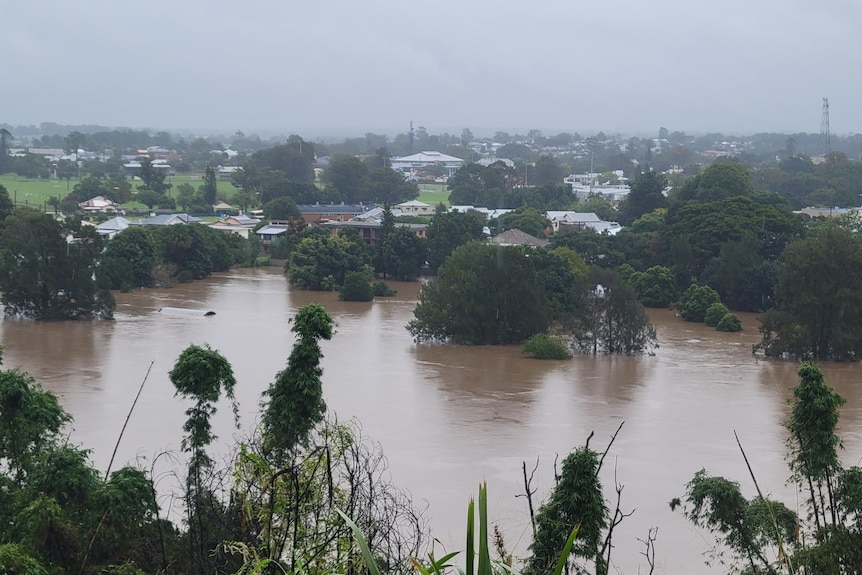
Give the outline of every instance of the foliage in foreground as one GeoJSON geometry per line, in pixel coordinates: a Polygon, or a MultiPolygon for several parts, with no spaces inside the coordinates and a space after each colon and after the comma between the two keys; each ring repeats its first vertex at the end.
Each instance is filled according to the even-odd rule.
{"type": "Polygon", "coordinates": [[[672,509],[681,507],[683,514],[696,526],[711,533],[716,541],[709,558],[732,570],[749,573],[858,573],[862,567],[862,468],[842,466],[837,453],[842,441],[835,433],[843,398],[825,384],[822,371],[811,363],[803,363],[799,369],[800,382],[794,390],[794,405],[787,426],[791,480],[800,495],[802,513],[798,515],[782,503],[765,498],[755,479],[756,495],[749,500],[744,496],[738,482],[709,474],[704,470],[698,471],[687,485],[684,498],[671,501],[672,509]]]}

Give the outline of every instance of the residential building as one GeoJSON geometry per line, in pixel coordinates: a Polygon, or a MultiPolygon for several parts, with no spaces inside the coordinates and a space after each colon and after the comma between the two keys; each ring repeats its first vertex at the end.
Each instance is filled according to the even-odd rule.
{"type": "Polygon", "coordinates": [[[116,203],[111,200],[100,195],[78,204],[78,207],[87,213],[125,214],[125,208],[121,205],[116,203]]]}
{"type": "Polygon", "coordinates": [[[547,247],[550,243],[548,240],[537,238],[518,229],[509,229],[487,240],[494,244],[504,246],[514,246],[523,245],[531,247],[547,247]]]}
{"type": "Polygon", "coordinates": [[[455,173],[464,163],[463,159],[448,155],[435,151],[423,151],[412,155],[401,157],[394,157],[390,159],[390,164],[393,169],[406,175],[418,173],[431,166],[442,165],[445,169],[448,177],[455,173]]]}

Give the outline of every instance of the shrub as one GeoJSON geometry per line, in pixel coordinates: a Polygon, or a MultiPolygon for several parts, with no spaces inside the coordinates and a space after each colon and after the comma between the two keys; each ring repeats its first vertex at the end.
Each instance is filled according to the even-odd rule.
{"type": "Polygon", "coordinates": [[[254,264],[256,267],[263,266],[270,266],[270,255],[260,255],[255,258],[254,264]]]}
{"type": "Polygon", "coordinates": [[[395,296],[397,292],[389,287],[387,283],[381,280],[374,283],[372,289],[374,297],[391,297],[395,296]]]}
{"type": "Polygon", "coordinates": [[[720,303],[720,297],[718,293],[708,286],[701,286],[693,283],[683,294],[680,301],[679,306],[680,315],[687,321],[694,322],[703,322],[707,308],[714,303],[720,303]]]}
{"type": "Polygon", "coordinates": [[[352,271],[345,274],[344,282],[340,290],[339,299],[346,301],[373,301],[374,294],[368,278],[368,274],[363,271],[352,271]]]}
{"type": "Polygon", "coordinates": [[[190,270],[181,270],[177,276],[177,281],[180,283],[189,283],[193,281],[194,277],[190,270]]]}
{"type": "Polygon", "coordinates": [[[717,331],[728,332],[738,332],[743,330],[740,318],[733,313],[726,313],[717,324],[716,329],[717,331]]]}
{"type": "Polygon", "coordinates": [[[565,343],[559,339],[543,333],[539,333],[532,336],[523,342],[522,347],[522,353],[536,359],[546,359],[559,360],[570,359],[572,356],[565,343]]]}
{"type": "Polygon", "coordinates": [[[707,326],[716,327],[724,316],[729,313],[729,309],[722,303],[713,303],[706,309],[704,317],[704,322],[707,326]]]}

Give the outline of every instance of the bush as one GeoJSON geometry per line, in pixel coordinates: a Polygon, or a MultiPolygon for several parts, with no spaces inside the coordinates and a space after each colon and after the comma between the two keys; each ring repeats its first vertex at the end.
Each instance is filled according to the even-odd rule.
{"type": "Polygon", "coordinates": [[[722,303],[714,303],[707,308],[704,317],[704,322],[707,326],[716,327],[724,316],[729,313],[729,309],[722,303]]]}
{"type": "Polygon", "coordinates": [[[348,301],[372,301],[374,296],[373,290],[369,282],[368,274],[363,271],[354,271],[345,273],[344,282],[340,290],[339,300],[348,301]]]}
{"type": "Polygon", "coordinates": [[[391,297],[395,296],[397,292],[389,287],[387,283],[381,280],[374,283],[372,288],[374,297],[391,297]]]}
{"type": "Polygon", "coordinates": [[[258,255],[254,262],[254,266],[258,267],[263,266],[270,266],[270,255],[258,255]]]}
{"type": "Polygon", "coordinates": [[[522,353],[536,359],[564,360],[572,357],[565,343],[559,339],[542,333],[531,336],[522,343],[522,353]]]}
{"type": "Polygon", "coordinates": [[[726,313],[717,324],[716,329],[717,331],[728,332],[739,332],[743,330],[741,320],[734,314],[730,313],[726,313]]]}
{"type": "Polygon", "coordinates": [[[683,294],[678,307],[680,314],[686,321],[695,322],[703,322],[707,308],[714,303],[720,303],[720,297],[718,293],[708,286],[701,286],[693,283],[683,294]]]}
{"type": "Polygon", "coordinates": [[[187,270],[181,270],[177,276],[177,281],[180,283],[189,283],[193,281],[194,277],[191,271],[187,270]]]}

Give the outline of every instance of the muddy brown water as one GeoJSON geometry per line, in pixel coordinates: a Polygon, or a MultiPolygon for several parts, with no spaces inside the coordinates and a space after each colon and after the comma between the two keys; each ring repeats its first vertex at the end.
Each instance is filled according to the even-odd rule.
{"type": "MultiPolygon", "coordinates": [[[[539,501],[552,485],[554,462],[595,432],[590,445],[602,450],[621,422],[626,421],[606,460],[602,479],[610,496],[615,477],[623,486],[623,511],[636,511],[615,534],[614,572],[634,573],[646,567],[637,538],[644,538],[650,526],[658,526],[656,573],[712,573],[703,563],[708,539],[667,506],[670,499],[683,494],[685,484],[699,468],[738,479],[747,495],[755,493],[732,433],[737,430],[762,488],[796,507],[796,493],[787,484],[784,429],[796,368],[794,363],[756,360],[750,350],[757,337],[755,316],[743,315],[744,333],[723,335],[705,326],[683,322],[670,311],[651,310],[661,346],[652,357],[577,357],[564,363],[523,359],[516,347],[464,347],[415,344],[403,326],[411,318],[419,284],[393,283],[398,297],[367,303],[339,302],[336,294],[292,291],[277,269],[235,271],[192,284],[118,295],[115,322],[37,323],[4,319],[0,324],[5,367],[19,367],[60,396],[63,406],[75,417],[71,440],[91,449],[93,462],[104,471],[138,388],[152,361],[154,365],[118,450],[114,468],[140,456],[151,460],[159,451],[178,450],[187,403],[176,398],[167,374],[179,353],[191,343],[207,343],[224,354],[235,367],[243,428],[255,426],[261,392],[284,366],[293,341],[288,320],[298,307],[314,301],[322,302],[338,324],[336,336],[324,345],[324,390],[328,407],[341,419],[358,418],[364,434],[382,444],[394,482],[411,492],[415,501],[428,503],[426,514],[434,534],[448,549],[463,549],[465,505],[480,481],[488,481],[490,518],[502,527],[509,547],[522,557],[529,542],[529,523],[521,474],[523,460],[530,471],[539,459],[534,481],[539,501]],[[213,317],[158,312],[165,307],[215,310],[213,317]]],[[[847,399],[840,422],[845,464],[859,465],[862,451],[859,429],[862,410],[862,371],[857,364],[824,364],[827,381],[847,399]]],[[[213,424],[222,444],[231,443],[235,436],[228,405],[222,402],[213,424]]]]}

